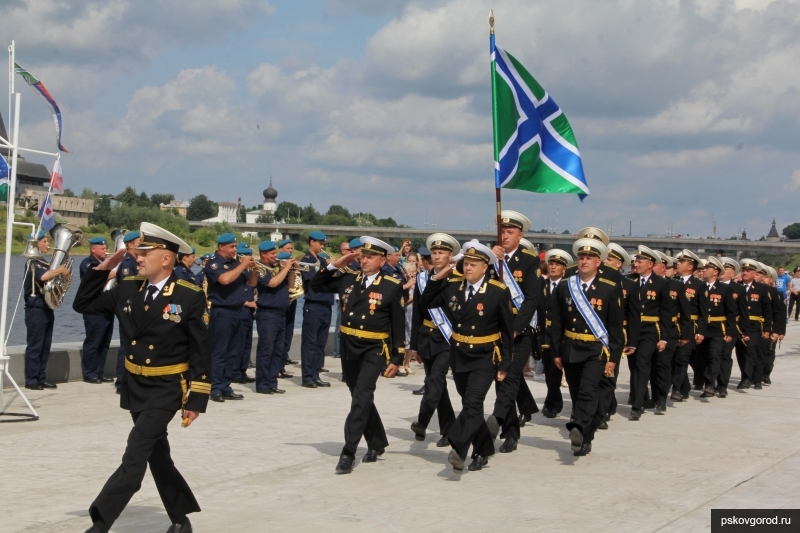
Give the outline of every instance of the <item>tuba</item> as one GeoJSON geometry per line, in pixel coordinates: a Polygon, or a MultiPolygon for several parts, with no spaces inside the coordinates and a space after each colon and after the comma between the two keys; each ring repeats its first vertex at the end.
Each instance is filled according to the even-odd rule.
{"type": "MultiPolygon", "coordinates": [[[[84,235],[78,227],[71,224],[57,224],[50,230],[54,250],[51,259],[49,270],[54,270],[62,266],[71,271],[73,260],[70,256],[70,251],[72,247],[81,245],[84,241],[84,235]]],[[[60,307],[70,286],[71,278],[65,278],[62,274],[44,283],[44,298],[48,307],[54,310],[60,307]]]]}
{"type": "MultiPolygon", "coordinates": [[[[123,241],[123,239],[128,230],[124,229],[119,229],[112,231],[111,236],[114,246],[114,252],[110,254],[107,254],[107,256],[112,255],[121,249],[125,249],[125,244],[123,241]]],[[[108,280],[105,285],[103,291],[107,291],[111,289],[117,285],[117,281],[116,276],[115,278],[108,280]]]]}
{"type": "Polygon", "coordinates": [[[43,258],[43,255],[39,249],[38,245],[38,241],[34,237],[27,239],[25,251],[20,256],[29,259],[39,259],[43,258]]]}

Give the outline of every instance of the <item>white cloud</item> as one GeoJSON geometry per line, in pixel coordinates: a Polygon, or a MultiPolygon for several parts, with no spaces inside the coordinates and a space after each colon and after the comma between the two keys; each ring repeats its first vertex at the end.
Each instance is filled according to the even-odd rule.
{"type": "Polygon", "coordinates": [[[707,148],[695,150],[663,151],[650,153],[634,157],[632,161],[637,165],[648,168],[676,168],[693,167],[711,164],[727,157],[734,153],[735,149],[729,146],[716,146],[707,148]]]}

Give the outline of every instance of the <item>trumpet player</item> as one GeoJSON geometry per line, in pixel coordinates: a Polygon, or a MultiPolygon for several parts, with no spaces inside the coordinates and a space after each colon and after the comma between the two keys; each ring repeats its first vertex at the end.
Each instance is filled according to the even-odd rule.
{"type": "MultiPolygon", "coordinates": [[[[115,271],[115,274],[118,285],[125,277],[138,275],[139,268],[137,261],[137,255],[136,248],[139,244],[141,240],[141,233],[138,231],[129,231],[122,237],[126,252],[121,262],[115,271]]],[[[124,367],[125,355],[128,351],[128,340],[124,330],[120,327],[120,343],[117,354],[116,373],[116,379],[115,386],[117,394],[120,394],[121,390],[123,375],[125,371],[124,367]]]]}
{"type": "MultiPolygon", "coordinates": [[[[82,360],[82,371],[84,382],[98,384],[113,382],[113,378],[107,378],[104,373],[105,363],[113,331],[114,314],[109,314],[83,314],[86,337],[83,343],[82,360]]],[[[106,259],[107,245],[107,240],[103,237],[96,236],[89,239],[90,249],[90,255],[81,262],[79,272],[82,280],[87,271],[94,268],[106,259]]],[[[110,271],[108,275],[109,280],[115,278],[116,272],[110,271]]]]}
{"type": "MultiPolygon", "coordinates": [[[[54,312],[46,303],[44,299],[44,283],[59,275],[70,277],[70,271],[64,266],[54,270],[48,270],[50,264],[40,255],[26,262],[24,282],[25,306],[25,322],[27,330],[27,342],[25,354],[25,388],[34,390],[53,389],[58,387],[46,381],[46,368],[50,353],[54,321],[54,312]]],[[[46,232],[40,230],[35,236],[32,234],[28,236],[29,240],[36,240],[36,245],[41,255],[49,251],[49,243],[46,232]]]]}
{"type": "MultiPolygon", "coordinates": [[[[297,303],[299,297],[303,292],[302,287],[303,285],[302,280],[299,284],[295,280],[295,285],[289,289],[295,288],[295,293],[293,298],[290,294],[290,304],[286,311],[285,320],[285,333],[284,347],[282,357],[282,368],[279,374],[279,378],[287,379],[293,376],[285,371],[286,364],[297,364],[298,362],[289,358],[289,352],[291,347],[293,336],[296,315],[297,303]]],[[[278,253],[287,253],[291,256],[293,255],[294,247],[293,243],[289,237],[280,241],[277,245],[278,253]]]]}
{"type": "Polygon", "coordinates": [[[194,285],[198,285],[196,275],[192,272],[191,268],[195,261],[196,249],[192,247],[190,254],[178,254],[177,261],[178,264],[174,267],[175,274],[178,279],[182,279],[191,283],[194,285]]]}
{"type": "MultiPolygon", "coordinates": [[[[232,383],[245,384],[255,382],[255,379],[247,375],[247,370],[250,366],[251,361],[252,343],[252,337],[254,326],[256,305],[255,300],[254,287],[246,284],[244,288],[246,299],[240,311],[242,323],[240,331],[241,340],[239,345],[241,348],[238,358],[234,358],[234,364],[232,378],[232,383]]],[[[253,251],[248,243],[242,242],[237,245],[237,257],[249,256],[253,257],[253,251]]],[[[242,274],[247,280],[255,271],[256,263],[254,262],[249,269],[242,274]]]]}
{"type": "Polygon", "coordinates": [[[278,388],[278,375],[283,372],[283,360],[284,338],[287,333],[285,315],[290,305],[289,288],[294,286],[296,273],[291,253],[285,251],[278,254],[275,243],[271,241],[263,241],[258,246],[260,261],[256,289],[258,294],[256,319],[257,323],[258,339],[256,358],[256,392],[262,394],[283,394],[285,390],[278,388]]]}

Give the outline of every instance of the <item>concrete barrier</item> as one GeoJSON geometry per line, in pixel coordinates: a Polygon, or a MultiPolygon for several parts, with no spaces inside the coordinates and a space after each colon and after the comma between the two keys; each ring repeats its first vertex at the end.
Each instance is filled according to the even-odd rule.
{"type": "MultiPolygon", "coordinates": [[[[59,383],[82,380],[81,362],[82,352],[82,342],[71,342],[67,343],[54,343],[51,348],[51,352],[47,367],[47,381],[53,383],[59,383]]],[[[24,358],[25,346],[8,346],[8,353],[10,357],[9,366],[9,372],[20,387],[24,387],[24,358]]],[[[119,343],[115,338],[111,343],[105,366],[105,375],[111,377],[116,377],[116,359],[119,343]]],[[[300,361],[301,329],[294,329],[293,334],[293,339],[289,358],[300,361]]],[[[332,356],[335,337],[334,328],[330,328],[325,353],[332,356]]],[[[255,362],[258,335],[254,333],[251,354],[251,361],[255,362]]],[[[3,388],[11,388],[11,384],[7,380],[3,380],[3,388]]]]}

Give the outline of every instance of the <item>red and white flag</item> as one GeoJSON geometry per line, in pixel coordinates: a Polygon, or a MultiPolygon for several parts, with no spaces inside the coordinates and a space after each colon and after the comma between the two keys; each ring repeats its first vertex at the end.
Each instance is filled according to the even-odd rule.
{"type": "Polygon", "coordinates": [[[60,158],[57,158],[54,164],[53,169],[51,176],[51,181],[50,186],[52,193],[58,194],[62,194],[64,192],[64,188],[62,171],[60,163],[60,158]]]}

